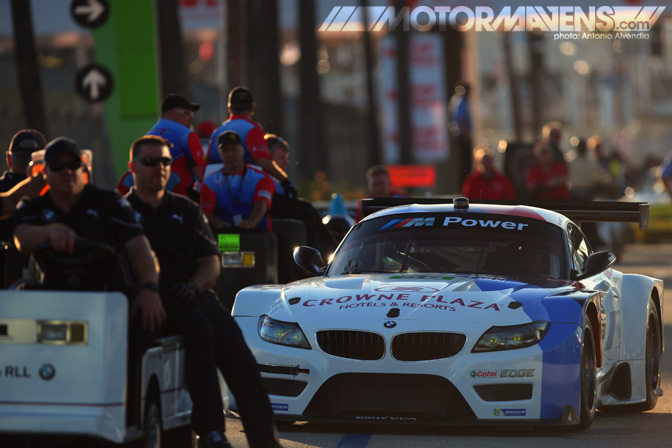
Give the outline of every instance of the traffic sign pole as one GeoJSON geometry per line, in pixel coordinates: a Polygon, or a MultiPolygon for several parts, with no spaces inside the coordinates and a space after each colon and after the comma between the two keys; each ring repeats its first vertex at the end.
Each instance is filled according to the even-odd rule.
{"type": "Polygon", "coordinates": [[[105,23],[93,30],[95,45],[96,62],[108,69],[114,80],[114,87],[109,97],[105,102],[105,113],[109,132],[110,144],[113,154],[116,174],[118,178],[128,170],[128,156],[131,143],[136,139],[149,131],[159,116],[159,106],[158,48],[154,0],[121,0],[113,2],[109,10],[109,18],[105,23]]]}

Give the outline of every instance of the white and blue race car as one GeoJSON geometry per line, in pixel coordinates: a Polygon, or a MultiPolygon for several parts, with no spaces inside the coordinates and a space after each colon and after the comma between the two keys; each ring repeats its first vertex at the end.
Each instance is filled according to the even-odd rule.
{"type": "Polygon", "coordinates": [[[239,291],[232,312],[258,362],[278,420],[442,424],[576,425],[587,429],[599,407],[623,406],[633,410],[652,410],[662,392],[660,375],[663,346],[663,282],[646,276],[621,273],[611,268],[616,256],[609,252],[593,252],[579,227],[568,216],[594,220],[646,220],[646,204],[619,204],[601,211],[569,204],[562,213],[532,206],[476,204],[460,197],[451,204],[413,204],[391,207],[373,213],[352,228],[326,266],[316,250],[302,246],[295,251],[295,261],[316,276],[284,285],[252,286],[239,291]]]}

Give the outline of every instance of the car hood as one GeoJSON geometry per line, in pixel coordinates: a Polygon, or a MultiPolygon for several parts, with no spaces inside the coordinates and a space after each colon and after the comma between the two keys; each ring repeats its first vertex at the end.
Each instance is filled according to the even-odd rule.
{"type": "MultiPolygon", "coordinates": [[[[384,322],[389,320],[415,322],[412,326],[426,330],[451,328],[465,330],[495,325],[512,325],[542,319],[551,321],[564,318],[553,311],[564,307],[552,306],[558,302],[573,303],[575,309],[578,304],[568,296],[581,287],[573,282],[553,280],[536,280],[528,282],[496,276],[462,275],[375,274],[330,278],[311,278],[283,286],[281,296],[265,313],[278,320],[298,322],[305,331],[329,328],[366,328],[378,319],[384,322]]],[[[576,321],[575,316],[567,315],[568,321],[576,321]]]]}

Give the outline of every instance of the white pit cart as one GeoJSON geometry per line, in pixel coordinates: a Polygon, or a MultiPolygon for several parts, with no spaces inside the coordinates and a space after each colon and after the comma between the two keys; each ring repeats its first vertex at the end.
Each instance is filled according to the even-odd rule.
{"type": "MultiPolygon", "coordinates": [[[[188,446],[193,443],[190,421],[192,403],[184,383],[184,348],[181,335],[162,338],[142,355],[139,387],[132,387],[127,367],[129,309],[126,297],[122,293],[30,290],[0,290],[0,446],[71,446],[76,441],[86,446],[110,442],[117,444],[143,438],[143,447],[188,446]],[[166,438],[163,432],[172,430],[166,438]]],[[[223,397],[227,406],[228,389],[220,376],[223,397]]]]}

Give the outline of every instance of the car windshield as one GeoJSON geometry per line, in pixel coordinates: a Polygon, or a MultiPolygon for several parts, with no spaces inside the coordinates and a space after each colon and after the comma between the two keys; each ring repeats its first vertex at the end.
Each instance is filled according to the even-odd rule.
{"type": "Polygon", "coordinates": [[[556,279],[565,278],[562,229],[537,219],[505,215],[466,213],[391,215],[359,223],[349,234],[334,257],[326,276],[335,276],[364,273],[459,273],[513,276],[534,276],[556,279]]]}

